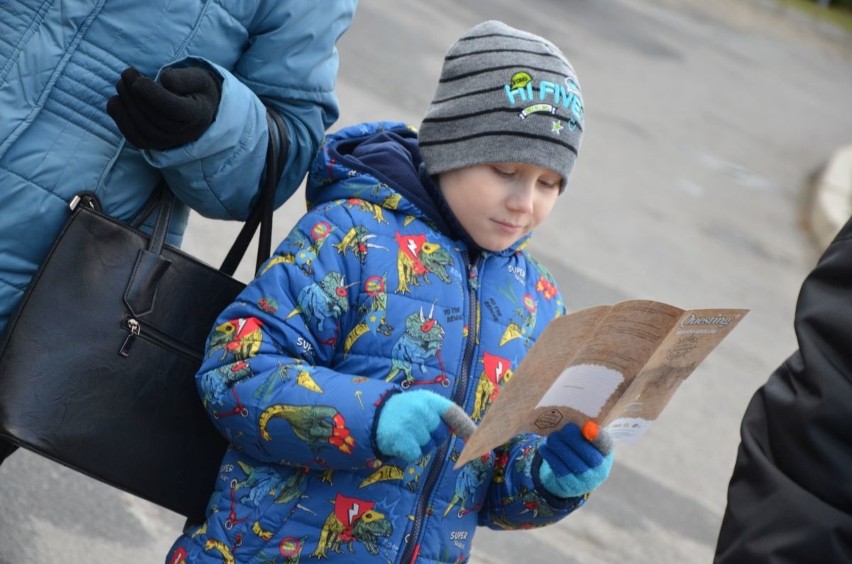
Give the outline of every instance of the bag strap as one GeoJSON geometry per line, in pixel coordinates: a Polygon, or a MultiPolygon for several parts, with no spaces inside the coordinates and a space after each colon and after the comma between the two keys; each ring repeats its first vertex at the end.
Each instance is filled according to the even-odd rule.
{"type": "MultiPolygon", "coordinates": [[[[272,221],[277,184],[282,174],[289,149],[289,139],[286,124],[277,111],[267,105],[267,121],[269,133],[265,167],[260,183],[260,189],[256,204],[222,263],[221,271],[232,277],[241,262],[252,239],[260,226],[260,234],[256,264],[257,271],[271,254],[272,221]]],[[[140,211],[129,223],[130,227],[139,228],[155,210],[159,210],[157,220],[150,239],[148,250],[153,253],[160,254],[166,239],[170,220],[176,197],[163,180],[140,211]]]]}
{"type": "Polygon", "coordinates": [[[280,115],[267,104],[267,121],[269,132],[265,171],[261,183],[261,188],[257,203],[219,269],[231,276],[235,272],[259,226],[261,227],[259,238],[256,271],[258,271],[271,254],[272,218],[277,184],[281,176],[289,149],[289,138],[286,125],[280,115]]]}
{"type": "Polygon", "coordinates": [[[175,201],[175,197],[172,191],[164,188],[161,193],[157,220],[148,245],[148,251],[157,255],[161,254],[168,232],[168,228],[175,201]]]}
{"type": "Polygon", "coordinates": [[[164,191],[170,191],[165,180],[161,180],[152,192],[145,204],[140,210],[127,224],[134,229],[140,229],[143,224],[154,212],[160,206],[160,202],[163,196],[164,191]]]}

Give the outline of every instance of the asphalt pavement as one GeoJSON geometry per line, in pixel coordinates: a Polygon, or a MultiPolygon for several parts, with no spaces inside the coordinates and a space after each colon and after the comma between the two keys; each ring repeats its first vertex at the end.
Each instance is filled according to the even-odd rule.
{"type": "MultiPolygon", "coordinates": [[[[845,212],[835,213],[837,206],[849,206],[849,192],[819,205],[814,189],[839,149],[852,143],[852,37],[835,28],[815,22],[772,0],[529,0],[523,4],[510,0],[362,0],[352,27],[341,42],[340,100],[342,113],[336,127],[370,119],[396,119],[417,125],[433,93],[445,50],[472,24],[494,18],[548,37],[561,47],[577,69],[586,105],[586,133],[575,172],[551,219],[534,236],[532,249],[554,273],[570,307],[577,309],[629,299],[656,299],[684,308],[749,308],[749,315],[686,381],[640,443],[616,446],[616,461],[610,478],[582,509],[551,528],[514,532],[479,531],[474,542],[473,564],[525,562],[675,564],[711,562],[739,438],[740,419],[751,394],[796,347],[792,321],[798,288],[845,212]]],[[[162,563],[184,519],[29,453],[20,451],[0,467],[0,564],[52,563],[162,563]]],[[[192,217],[184,249],[219,265],[239,226],[192,217]]],[[[305,206],[299,192],[276,213],[275,239],[283,237],[305,206]]],[[[248,281],[253,261],[246,260],[236,275],[248,281]]]]}

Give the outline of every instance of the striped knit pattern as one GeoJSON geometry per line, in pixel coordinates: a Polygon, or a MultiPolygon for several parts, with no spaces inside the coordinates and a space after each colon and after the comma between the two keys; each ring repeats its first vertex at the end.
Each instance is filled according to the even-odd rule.
{"type": "Polygon", "coordinates": [[[435,96],[423,119],[419,131],[420,146],[428,172],[433,175],[463,167],[496,162],[520,162],[538,165],[558,172],[567,184],[579,149],[583,131],[583,103],[575,71],[560,50],[550,42],[536,35],[513,28],[499,21],[488,21],[471,28],[448,50],[435,96]]]}

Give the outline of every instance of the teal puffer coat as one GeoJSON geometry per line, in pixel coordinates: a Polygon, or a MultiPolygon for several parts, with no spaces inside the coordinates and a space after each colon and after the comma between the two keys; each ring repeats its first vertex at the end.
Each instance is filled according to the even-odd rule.
{"type": "MultiPolygon", "coordinates": [[[[135,216],[163,175],[182,202],[206,216],[223,219],[245,219],[260,178],[266,148],[267,130],[262,99],[278,110],[287,124],[291,147],[276,201],[280,204],[299,186],[325,131],[339,116],[334,90],[338,64],[335,42],[350,24],[356,0],[195,0],[190,2],[111,0],[11,0],[0,3],[0,281],[0,332],[68,215],[67,203],[74,194],[86,190],[98,193],[106,212],[123,220],[135,216]],[[128,144],[106,112],[106,104],[123,69],[130,66],[153,78],[165,67],[177,64],[206,65],[223,77],[221,104],[212,126],[196,141],[168,151],[140,151],[128,144]]],[[[184,206],[172,226],[172,242],[178,242],[189,213],[184,206]]]]}
{"type": "Polygon", "coordinates": [[[453,465],[465,443],[456,437],[413,464],[380,455],[372,444],[377,410],[388,394],[426,388],[454,400],[478,422],[549,321],[565,312],[563,301],[550,274],[519,245],[501,253],[472,253],[459,241],[436,228],[424,187],[399,184],[418,179],[419,158],[414,131],[399,123],[374,123],[350,127],[328,137],[309,177],[308,194],[310,209],[247,288],[219,317],[208,341],[207,354],[197,378],[202,399],[215,424],[233,445],[224,457],[204,524],[190,528],[169,553],[170,562],[309,562],[466,562],[476,526],[518,530],[554,523],[584,503],[584,498],[559,499],[546,492],[537,480],[539,435],[524,435],[455,471],[453,465]],[[390,132],[392,139],[379,150],[395,161],[378,172],[351,154],[358,146],[390,132]],[[419,207],[403,194],[418,195],[419,207]]]}

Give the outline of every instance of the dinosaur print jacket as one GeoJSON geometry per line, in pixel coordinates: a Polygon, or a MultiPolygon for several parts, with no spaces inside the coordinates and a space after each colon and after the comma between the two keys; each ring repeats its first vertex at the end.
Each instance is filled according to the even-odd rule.
{"type": "Polygon", "coordinates": [[[409,465],[379,454],[373,443],[377,409],[388,395],[422,387],[449,397],[478,421],[549,321],[564,313],[564,303],[550,274],[523,250],[526,240],[502,253],[472,252],[447,224],[432,195],[435,189],[421,164],[416,131],[400,123],[378,122],[348,127],[326,138],[308,177],[308,211],[236,301],[222,312],[211,334],[197,381],[202,400],[213,421],[230,442],[202,525],[188,528],[171,549],[168,562],[293,562],[326,559],[336,562],[467,562],[476,526],[517,530],[552,524],[583,504],[584,498],[555,498],[538,483],[538,435],[521,435],[482,458],[453,470],[464,441],[454,436],[435,452],[409,465]]]}

